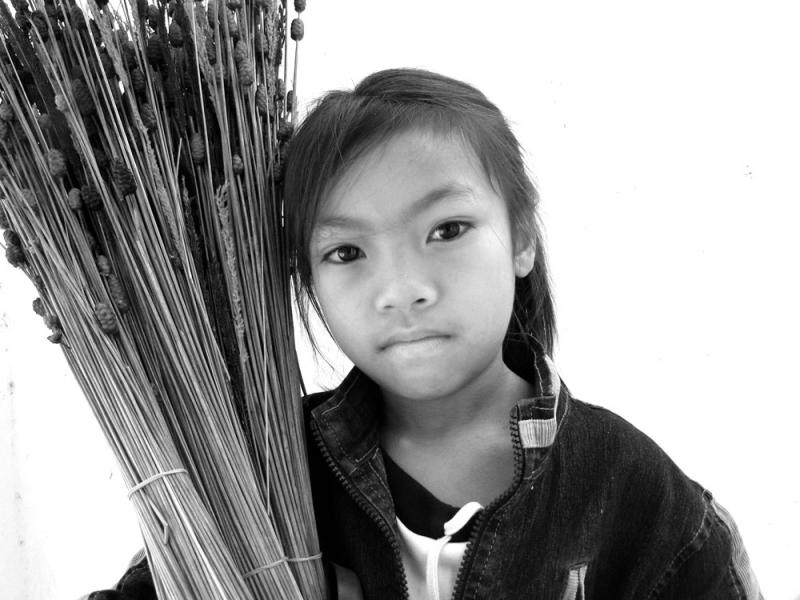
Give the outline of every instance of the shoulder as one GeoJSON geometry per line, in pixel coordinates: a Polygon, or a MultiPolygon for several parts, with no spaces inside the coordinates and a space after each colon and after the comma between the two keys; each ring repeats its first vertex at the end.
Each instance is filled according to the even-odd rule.
{"type": "Polygon", "coordinates": [[[715,599],[759,599],[758,588],[736,527],[730,516],[704,487],[686,475],[655,441],[622,417],[607,409],[570,398],[569,412],[557,437],[561,466],[565,470],[581,468],[592,483],[591,493],[602,507],[600,519],[610,542],[614,540],[635,549],[639,565],[649,573],[648,598],[673,599],[696,597],[715,599]]]}
{"type": "Polygon", "coordinates": [[[568,413],[556,438],[555,458],[562,474],[559,485],[567,496],[578,502],[589,500],[596,508],[607,538],[622,543],[635,544],[656,563],[667,557],[662,552],[676,552],[694,538],[706,518],[708,493],[702,486],[688,477],[651,438],[623,418],[607,409],[571,399],[568,413]]]}
{"type": "Polygon", "coordinates": [[[311,393],[304,396],[302,400],[303,407],[306,415],[306,419],[308,419],[311,411],[315,408],[323,403],[330,398],[336,393],[337,389],[327,390],[311,393]]]}
{"type": "Polygon", "coordinates": [[[306,395],[302,398],[303,416],[304,424],[307,436],[308,436],[307,442],[309,442],[312,436],[311,421],[312,423],[312,411],[316,408],[324,403],[328,400],[335,394],[337,389],[317,392],[306,395]]]}
{"type": "Polygon", "coordinates": [[[569,411],[557,438],[561,453],[569,460],[589,461],[595,470],[602,472],[610,479],[619,483],[635,481],[639,487],[646,486],[651,493],[659,493],[667,489],[678,488],[687,492],[699,502],[703,489],[688,477],[655,441],[624,418],[608,409],[570,397],[569,411]]]}

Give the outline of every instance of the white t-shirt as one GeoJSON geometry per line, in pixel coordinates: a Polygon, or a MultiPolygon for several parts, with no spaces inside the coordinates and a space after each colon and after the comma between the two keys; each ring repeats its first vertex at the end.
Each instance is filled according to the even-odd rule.
{"type": "Polygon", "coordinates": [[[465,527],[476,513],[483,508],[478,502],[469,502],[460,508],[454,517],[444,524],[443,538],[435,539],[417,534],[408,529],[398,518],[397,520],[400,533],[403,565],[407,578],[410,600],[451,600],[460,564],[468,542],[449,542],[451,537],[465,527]]]}

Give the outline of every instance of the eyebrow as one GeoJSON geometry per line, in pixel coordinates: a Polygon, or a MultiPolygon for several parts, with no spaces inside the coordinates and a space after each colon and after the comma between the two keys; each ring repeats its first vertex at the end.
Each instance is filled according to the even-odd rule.
{"type": "MultiPolygon", "coordinates": [[[[435,188],[416,200],[404,210],[401,216],[404,220],[428,209],[437,203],[454,196],[474,195],[473,189],[469,186],[459,183],[451,182],[435,188]]],[[[316,233],[338,229],[363,230],[370,229],[369,222],[354,216],[336,215],[335,214],[320,219],[315,227],[316,233]]]]}

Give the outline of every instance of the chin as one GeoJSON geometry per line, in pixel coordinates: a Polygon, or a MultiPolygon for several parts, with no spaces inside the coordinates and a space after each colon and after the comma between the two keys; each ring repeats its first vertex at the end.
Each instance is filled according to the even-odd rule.
{"type": "Polygon", "coordinates": [[[396,396],[401,397],[414,402],[430,402],[447,397],[457,392],[456,388],[449,386],[434,387],[434,383],[417,381],[411,382],[394,381],[390,386],[380,386],[385,392],[389,392],[396,396]]]}
{"type": "Polygon", "coordinates": [[[459,375],[458,370],[451,364],[445,365],[432,362],[425,365],[420,365],[416,368],[407,368],[389,373],[383,373],[374,379],[383,390],[393,395],[416,401],[431,401],[450,396],[457,393],[465,383],[459,375]]]}

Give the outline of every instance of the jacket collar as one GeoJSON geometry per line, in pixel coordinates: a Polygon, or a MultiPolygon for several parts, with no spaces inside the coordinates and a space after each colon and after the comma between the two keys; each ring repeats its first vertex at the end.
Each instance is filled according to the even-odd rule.
{"type": "MultiPolygon", "coordinates": [[[[379,446],[380,391],[377,385],[355,366],[335,390],[310,395],[306,399],[306,405],[331,456],[347,476],[374,457],[379,446]]],[[[531,383],[537,391],[537,396],[520,400],[512,411],[511,418],[518,423],[521,446],[539,455],[553,444],[561,421],[566,413],[568,393],[560,379],[551,360],[539,342],[530,335],[509,340],[503,348],[503,359],[510,369],[531,383]]]]}

